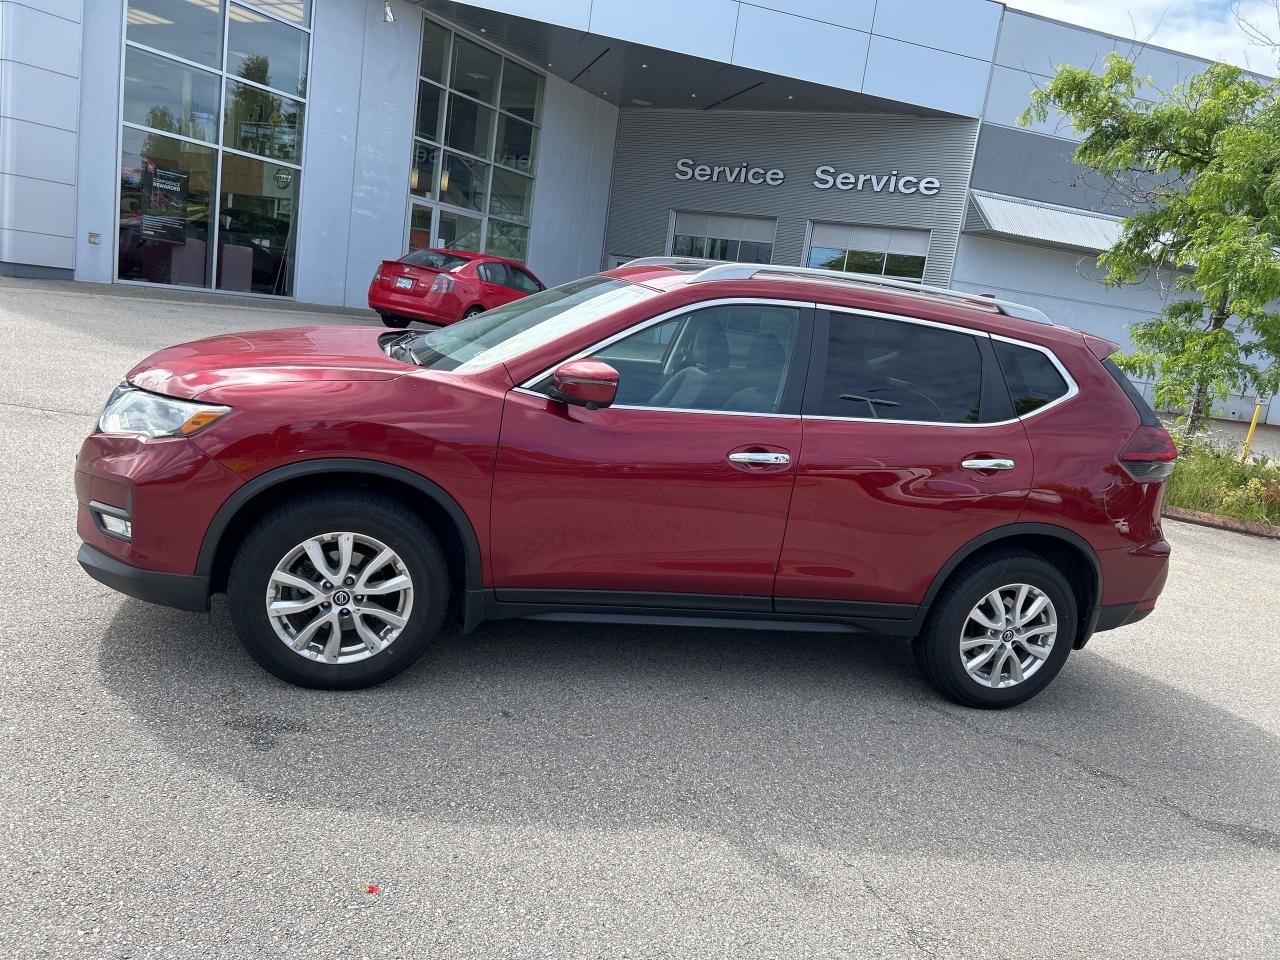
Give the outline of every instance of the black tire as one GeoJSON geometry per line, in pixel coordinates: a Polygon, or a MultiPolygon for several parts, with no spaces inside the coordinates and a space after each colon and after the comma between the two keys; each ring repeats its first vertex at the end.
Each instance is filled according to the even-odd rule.
{"type": "Polygon", "coordinates": [[[379,313],[381,319],[385,326],[395,329],[403,329],[408,327],[411,321],[410,318],[384,313],[379,313]]]}
{"type": "Polygon", "coordinates": [[[263,667],[282,680],[304,687],[331,689],[356,689],[380,684],[412,665],[425,651],[440,629],[450,602],[450,582],[447,564],[437,539],[421,517],[401,503],[389,497],[358,490],[338,490],[302,496],[267,513],[245,537],[232,564],[228,586],[234,628],[249,654],[263,667]],[[276,632],[263,602],[275,567],[292,550],[308,538],[334,532],[350,532],[377,540],[397,553],[412,581],[413,594],[408,619],[397,636],[380,651],[362,660],[346,663],[330,663],[296,654],[276,632]]]}
{"type": "Polygon", "coordinates": [[[965,706],[986,709],[1002,709],[1025,702],[1043,690],[1060,671],[1070,653],[1078,630],[1077,603],[1069,582],[1059,569],[1038,555],[1024,551],[1008,551],[983,557],[962,566],[936,597],[922,633],[913,642],[913,653],[927,681],[948,699],[965,706]],[[1010,687],[994,688],[980,683],[967,673],[961,656],[960,641],[969,614],[985,595],[1006,585],[1027,583],[1046,594],[1056,610],[1058,628],[1054,644],[1040,666],[1024,680],[1010,687]]]}
{"type": "Polygon", "coordinates": [[[473,306],[466,310],[462,316],[463,320],[471,318],[481,313],[485,312],[484,308],[480,306],[473,306]]]}

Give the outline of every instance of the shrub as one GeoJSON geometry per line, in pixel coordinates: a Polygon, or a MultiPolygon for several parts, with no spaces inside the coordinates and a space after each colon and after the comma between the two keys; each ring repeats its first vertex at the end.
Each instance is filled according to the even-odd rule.
{"type": "Polygon", "coordinates": [[[1280,525],[1280,464],[1263,459],[1247,464],[1239,462],[1236,451],[1201,440],[1181,442],[1178,464],[1166,487],[1165,503],[1175,507],[1229,516],[1244,520],[1280,525]]]}

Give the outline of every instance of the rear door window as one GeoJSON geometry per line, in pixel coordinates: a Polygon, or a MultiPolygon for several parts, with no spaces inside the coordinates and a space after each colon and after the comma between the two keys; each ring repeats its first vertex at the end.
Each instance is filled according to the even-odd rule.
{"type": "Polygon", "coordinates": [[[1041,351],[996,340],[993,345],[1007,384],[1016,416],[1024,416],[1064,396],[1068,391],[1068,385],[1050,358],[1041,351]]]}
{"type": "Polygon", "coordinates": [[[509,286],[505,265],[493,262],[487,262],[479,265],[478,272],[482,280],[488,283],[503,286],[509,286]]]}
{"type": "Polygon", "coordinates": [[[983,394],[983,362],[976,336],[923,324],[831,311],[825,371],[818,371],[805,402],[805,413],[822,416],[938,423],[979,423],[983,394]]]}
{"type": "Polygon", "coordinates": [[[525,294],[535,293],[542,289],[530,274],[519,268],[507,265],[507,270],[509,286],[525,294]]]}

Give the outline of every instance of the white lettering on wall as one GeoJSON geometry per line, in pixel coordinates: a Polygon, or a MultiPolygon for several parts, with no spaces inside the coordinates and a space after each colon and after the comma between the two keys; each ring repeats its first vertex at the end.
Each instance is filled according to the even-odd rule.
{"type": "MultiPolygon", "coordinates": [[[[902,175],[895,168],[887,173],[866,173],[838,172],[834,166],[823,164],[814,169],[812,184],[816,189],[912,195],[935,196],[941,191],[941,180],[933,176],[902,175]]],[[[700,163],[691,158],[679,158],[675,164],[675,180],[686,181],[778,186],[785,182],[785,172],[781,169],[756,166],[744,161],[730,165],[715,165],[700,163]]]]}
{"type": "Polygon", "coordinates": [[[900,175],[896,169],[886,174],[838,172],[834,166],[822,165],[815,169],[812,183],[815,188],[825,190],[834,188],[843,191],[869,191],[879,193],[921,194],[932,197],[940,192],[941,182],[937,177],[928,176],[900,175]]]}
{"type": "Polygon", "coordinates": [[[755,166],[746,161],[742,161],[735,165],[716,165],[700,164],[690,158],[682,158],[676,161],[675,179],[682,181],[741,183],[757,185],[764,184],[776,186],[785,182],[785,173],[780,169],[755,166]]]}

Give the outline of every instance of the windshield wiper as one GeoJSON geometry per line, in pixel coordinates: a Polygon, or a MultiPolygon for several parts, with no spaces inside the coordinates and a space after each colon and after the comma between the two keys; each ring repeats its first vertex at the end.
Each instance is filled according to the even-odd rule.
{"type": "Polygon", "coordinates": [[[416,332],[410,331],[399,336],[387,343],[386,350],[389,357],[419,366],[416,356],[408,346],[409,342],[420,335],[416,332]]]}

